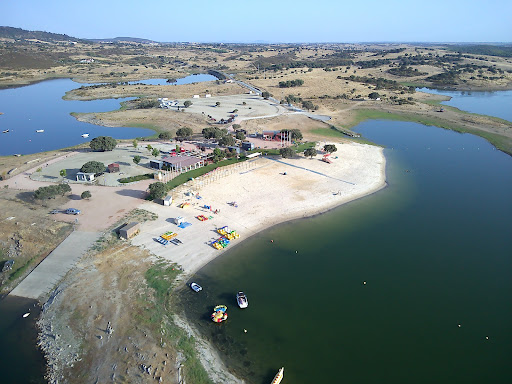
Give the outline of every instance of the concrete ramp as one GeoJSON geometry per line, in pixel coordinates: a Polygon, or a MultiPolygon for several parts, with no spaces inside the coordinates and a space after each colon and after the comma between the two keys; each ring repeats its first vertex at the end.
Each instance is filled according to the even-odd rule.
{"type": "Polygon", "coordinates": [[[51,291],[54,287],[85,253],[94,243],[100,236],[101,232],[88,232],[74,231],[37,266],[9,295],[22,297],[36,299],[51,291]]]}

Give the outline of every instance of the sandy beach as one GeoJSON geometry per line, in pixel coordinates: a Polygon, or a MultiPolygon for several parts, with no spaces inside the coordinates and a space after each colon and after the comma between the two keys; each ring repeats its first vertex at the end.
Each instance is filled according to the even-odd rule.
{"type": "MultiPolygon", "coordinates": [[[[338,151],[333,154],[331,164],[321,161],[322,156],[318,155],[312,159],[301,156],[293,159],[269,158],[260,158],[229,172],[223,172],[212,182],[197,189],[199,182],[184,187],[173,193],[173,205],[165,206],[147,202],[138,207],[159,215],[157,220],[144,223],[141,227],[141,233],[132,240],[133,245],[144,247],[154,255],[179,264],[185,272],[185,276],[192,274],[228,249],[217,250],[211,246],[211,242],[220,236],[215,229],[225,226],[240,233],[240,239],[233,240],[233,244],[237,244],[252,235],[281,222],[315,215],[377,191],[386,185],[385,172],[385,159],[382,148],[356,143],[337,144],[338,151]],[[178,246],[171,244],[164,246],[155,240],[166,231],[176,232],[182,244],[178,246]],[[183,229],[172,223],[172,219],[179,216],[192,225],[183,229]],[[212,218],[205,221],[197,220],[198,214],[212,218]],[[190,203],[186,208],[179,208],[180,203],[190,203]]],[[[321,148],[326,143],[318,143],[317,148],[321,148]]]]}

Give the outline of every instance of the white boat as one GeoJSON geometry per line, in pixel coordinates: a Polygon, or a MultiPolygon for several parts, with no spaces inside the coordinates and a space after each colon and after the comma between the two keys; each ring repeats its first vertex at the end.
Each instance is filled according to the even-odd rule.
{"type": "Polygon", "coordinates": [[[26,313],[23,315],[23,318],[25,318],[29,316],[30,314],[30,312],[26,313]]]}
{"type": "Polygon", "coordinates": [[[248,301],[246,296],[243,291],[239,291],[236,296],[237,300],[237,302],[240,308],[247,308],[248,306],[248,301]]]}
{"type": "Polygon", "coordinates": [[[81,135],[84,139],[85,138],[89,137],[89,134],[87,133],[85,133],[81,135]]]}
{"type": "Polygon", "coordinates": [[[2,133],[8,133],[9,131],[9,129],[5,130],[3,130],[2,133]]]}
{"type": "Polygon", "coordinates": [[[284,376],[284,367],[281,367],[278,372],[275,376],[271,384],[279,384],[282,380],[284,376]]]}
{"type": "Polygon", "coordinates": [[[195,291],[196,292],[200,292],[202,289],[202,287],[196,283],[194,282],[193,281],[190,285],[191,289],[195,291]]]}
{"type": "Polygon", "coordinates": [[[42,129],[38,130],[36,130],[36,133],[42,133],[45,131],[42,129]]]}

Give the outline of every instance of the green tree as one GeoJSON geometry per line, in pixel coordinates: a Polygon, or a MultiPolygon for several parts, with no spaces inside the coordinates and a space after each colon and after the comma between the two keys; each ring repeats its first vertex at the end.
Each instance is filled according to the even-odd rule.
{"type": "Polygon", "coordinates": [[[98,136],[100,137],[93,138],[90,143],[90,148],[95,151],[111,151],[117,146],[117,142],[114,138],[105,136],[98,136]]]}
{"type": "Polygon", "coordinates": [[[229,135],[225,135],[218,140],[219,145],[226,146],[233,146],[235,143],[233,136],[229,135]]]}
{"type": "Polygon", "coordinates": [[[368,97],[371,99],[376,100],[374,99],[380,98],[380,94],[377,92],[373,92],[371,93],[370,93],[368,97]]]}
{"type": "Polygon", "coordinates": [[[68,184],[62,183],[63,184],[58,184],[57,187],[58,193],[63,196],[67,193],[69,193],[71,192],[71,188],[68,184]]]}
{"type": "Polygon", "coordinates": [[[244,105],[248,104],[244,101],[243,103],[242,101],[242,105],[246,106],[244,105]]]}
{"type": "Polygon", "coordinates": [[[219,148],[215,148],[213,151],[213,162],[217,163],[219,161],[223,159],[226,155],[224,151],[223,151],[219,148]]]}
{"type": "Polygon", "coordinates": [[[136,149],[138,145],[138,142],[135,138],[132,143],[134,148],[136,149]]]}
{"type": "Polygon", "coordinates": [[[236,139],[241,140],[245,140],[246,137],[244,133],[240,131],[235,133],[237,134],[235,135],[236,139]]]}
{"type": "Polygon", "coordinates": [[[62,169],[61,171],[60,169],[60,173],[59,171],[61,177],[66,177],[67,173],[66,169],[62,169]]]}
{"type": "Polygon", "coordinates": [[[90,161],[86,163],[81,167],[80,171],[86,173],[92,173],[96,174],[97,173],[104,172],[105,170],[105,166],[103,163],[96,161],[90,161]]]}
{"type": "Polygon", "coordinates": [[[298,129],[294,129],[290,130],[292,137],[292,139],[297,140],[299,141],[303,139],[303,136],[300,130],[298,129]]]}
{"type": "Polygon", "coordinates": [[[176,133],[176,136],[180,138],[187,138],[193,135],[193,131],[192,129],[187,127],[182,127],[184,128],[179,128],[176,133]]]}
{"type": "Polygon", "coordinates": [[[336,152],[337,150],[336,146],[333,144],[325,144],[323,148],[324,151],[330,153],[336,152]]]}
{"type": "Polygon", "coordinates": [[[302,108],[309,110],[314,110],[318,109],[318,106],[314,105],[311,101],[307,100],[303,101],[302,102],[302,108]]]}
{"type": "Polygon", "coordinates": [[[271,96],[271,94],[267,91],[263,91],[261,95],[264,99],[269,99],[271,96]]]}
{"type": "Polygon", "coordinates": [[[187,108],[191,106],[192,104],[192,102],[188,100],[187,99],[184,103],[184,107],[187,108]]]}
{"type": "Polygon", "coordinates": [[[37,199],[42,200],[55,198],[58,194],[63,196],[67,193],[71,192],[71,187],[67,184],[59,184],[57,185],[52,185],[38,188],[34,193],[34,198],[37,199]]]}
{"type": "Polygon", "coordinates": [[[173,136],[171,132],[167,131],[163,132],[162,131],[159,135],[159,139],[167,140],[172,139],[173,136]]]}
{"type": "Polygon", "coordinates": [[[304,156],[309,156],[311,159],[312,157],[317,155],[316,149],[314,148],[307,148],[304,152],[304,156]]]}
{"type": "MultiPolygon", "coordinates": [[[[239,124],[233,124],[232,126],[234,130],[237,130],[241,128],[241,125],[239,124]]],[[[235,111],[237,111],[236,109],[235,111]]]]}
{"type": "Polygon", "coordinates": [[[87,190],[83,192],[82,191],[81,198],[84,199],[88,199],[92,197],[91,192],[87,190]]]}
{"type": "Polygon", "coordinates": [[[148,151],[148,152],[152,152],[153,148],[149,143],[146,148],[148,151]]]}
{"type": "Polygon", "coordinates": [[[203,136],[207,139],[216,138],[214,139],[219,139],[225,135],[227,131],[228,130],[223,129],[220,129],[216,127],[207,127],[202,130],[202,132],[203,136]]]}
{"type": "Polygon", "coordinates": [[[295,150],[292,148],[290,147],[280,148],[280,153],[283,158],[292,158],[295,154],[295,150]]]}
{"type": "Polygon", "coordinates": [[[156,182],[149,185],[149,198],[152,200],[157,199],[161,199],[165,196],[167,192],[167,188],[165,184],[161,182],[156,182]]]}
{"type": "Polygon", "coordinates": [[[218,100],[215,104],[216,107],[219,107],[221,104],[218,100]]]}
{"type": "Polygon", "coordinates": [[[159,150],[156,148],[154,148],[152,152],[152,154],[154,157],[158,157],[160,154],[160,150],[159,150]]]}
{"type": "Polygon", "coordinates": [[[141,159],[141,157],[137,155],[135,155],[133,159],[133,162],[138,165],[140,163],[141,159]]]}

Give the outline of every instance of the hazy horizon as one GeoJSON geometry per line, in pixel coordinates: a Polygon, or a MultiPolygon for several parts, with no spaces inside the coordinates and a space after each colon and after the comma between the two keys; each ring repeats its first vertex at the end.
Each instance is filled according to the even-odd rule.
{"type": "Polygon", "coordinates": [[[173,5],[161,0],[155,0],[148,4],[133,4],[118,0],[109,1],[89,0],[86,5],[62,0],[52,0],[45,2],[29,0],[23,2],[9,2],[3,5],[0,17],[0,25],[62,34],[85,39],[103,39],[119,37],[141,38],[161,42],[232,43],[391,43],[504,43],[512,41],[512,25],[509,18],[512,13],[512,2],[504,0],[478,1],[469,2],[460,0],[447,1],[433,0],[427,4],[390,0],[386,2],[371,0],[355,4],[326,0],[317,1],[313,3],[303,0],[274,2],[267,0],[249,3],[236,3],[224,0],[214,2],[198,0],[194,3],[194,11],[190,7],[173,5]]]}

